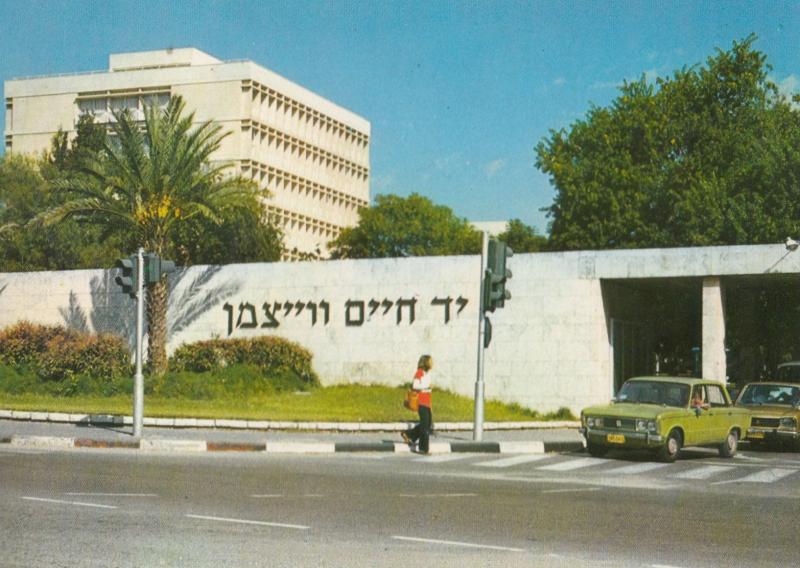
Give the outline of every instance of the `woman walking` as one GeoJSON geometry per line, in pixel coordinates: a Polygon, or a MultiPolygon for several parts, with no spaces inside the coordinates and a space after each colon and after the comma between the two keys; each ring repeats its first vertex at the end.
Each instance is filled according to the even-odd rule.
{"type": "Polygon", "coordinates": [[[431,355],[422,355],[418,362],[417,370],[413,379],[411,388],[419,393],[418,399],[419,405],[418,409],[419,419],[419,423],[411,429],[401,433],[402,438],[406,443],[411,444],[419,441],[418,450],[421,453],[429,454],[429,441],[432,424],[431,397],[431,373],[433,366],[433,361],[431,355]]]}

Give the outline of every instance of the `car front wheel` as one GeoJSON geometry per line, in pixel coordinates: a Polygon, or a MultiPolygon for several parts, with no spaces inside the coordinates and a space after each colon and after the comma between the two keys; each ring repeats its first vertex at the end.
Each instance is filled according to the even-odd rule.
{"type": "Polygon", "coordinates": [[[607,447],[598,444],[587,442],[587,450],[590,455],[594,457],[602,457],[607,453],[608,449],[607,447]]]}
{"type": "Polygon", "coordinates": [[[659,449],[658,456],[661,461],[668,462],[674,462],[677,458],[680,452],[682,445],[682,438],[681,433],[677,430],[672,430],[668,436],[665,444],[659,449]]]}
{"type": "Polygon", "coordinates": [[[737,453],[738,445],[738,433],[732,430],[728,434],[724,442],[720,445],[719,449],[719,453],[721,457],[726,458],[732,458],[737,453]]]}

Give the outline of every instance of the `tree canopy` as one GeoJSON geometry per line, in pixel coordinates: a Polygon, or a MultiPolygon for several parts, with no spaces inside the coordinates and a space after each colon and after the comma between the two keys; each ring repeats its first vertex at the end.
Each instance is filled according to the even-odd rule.
{"type": "Polygon", "coordinates": [[[357,226],[343,229],[339,236],[329,243],[332,258],[370,258],[480,254],[481,235],[466,220],[457,217],[448,207],[434,204],[431,200],[416,193],[405,198],[392,194],[376,196],[374,207],[359,210],[359,222],[357,226]]]}
{"type": "Polygon", "coordinates": [[[536,228],[525,224],[519,219],[513,219],[508,222],[506,230],[498,235],[499,239],[504,242],[516,253],[521,253],[538,252],[547,249],[548,242],[546,237],[538,234],[536,228]]]}
{"type": "Polygon", "coordinates": [[[75,220],[48,227],[35,227],[27,225],[28,221],[44,210],[60,205],[63,201],[62,197],[52,190],[51,181],[62,173],[47,161],[12,153],[0,157],[0,265],[4,272],[71,269],[110,266],[119,255],[120,239],[104,234],[99,227],[85,225],[75,220]]]}
{"type": "Polygon", "coordinates": [[[788,235],[798,234],[800,219],[800,114],[770,80],[766,56],[754,48],[755,36],[750,36],[726,51],[718,50],[704,65],[685,68],[651,83],[644,78],[622,84],[618,97],[607,107],[592,106],[586,116],[566,129],[553,131],[537,145],[537,166],[550,177],[557,194],[549,209],[551,249],[652,247],[764,243],[781,241],[788,235]]]}

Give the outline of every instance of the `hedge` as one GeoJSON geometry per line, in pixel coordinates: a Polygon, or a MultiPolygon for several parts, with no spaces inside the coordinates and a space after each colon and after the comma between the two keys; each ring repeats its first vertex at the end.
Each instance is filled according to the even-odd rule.
{"type": "Polygon", "coordinates": [[[319,379],[312,366],[312,354],[300,345],[282,338],[270,336],[264,336],[250,339],[216,339],[181,345],[172,355],[169,364],[171,370],[176,371],[206,372],[219,370],[232,365],[246,365],[255,367],[268,375],[283,375],[288,372],[294,374],[307,386],[319,386],[319,379]]]}
{"type": "Polygon", "coordinates": [[[109,378],[130,373],[130,352],[127,344],[121,337],[110,334],[91,334],[56,326],[41,325],[23,321],[0,331],[0,363],[16,369],[28,368],[34,370],[39,378],[46,381],[64,381],[79,376],[109,378]]]}

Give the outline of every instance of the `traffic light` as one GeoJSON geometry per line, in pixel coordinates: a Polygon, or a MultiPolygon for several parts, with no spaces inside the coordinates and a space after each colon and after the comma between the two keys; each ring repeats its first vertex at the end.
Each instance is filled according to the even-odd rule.
{"type": "Polygon", "coordinates": [[[483,297],[484,311],[494,312],[496,308],[504,308],[505,300],[511,299],[511,293],[505,289],[506,280],[512,277],[512,273],[506,266],[508,257],[514,256],[512,249],[502,241],[495,239],[490,239],[488,243],[488,250],[486,271],[484,278],[483,297]]]}
{"type": "Polygon", "coordinates": [[[138,290],[138,284],[137,255],[132,255],[127,258],[118,259],[115,264],[115,268],[122,268],[122,274],[116,277],[115,281],[122,289],[123,293],[128,294],[131,298],[135,298],[138,290]]]}
{"type": "Polygon", "coordinates": [[[174,272],[176,268],[175,262],[163,259],[155,253],[144,253],[144,264],[145,282],[148,284],[153,284],[159,282],[162,276],[174,272]]]}

